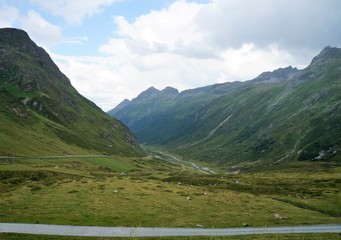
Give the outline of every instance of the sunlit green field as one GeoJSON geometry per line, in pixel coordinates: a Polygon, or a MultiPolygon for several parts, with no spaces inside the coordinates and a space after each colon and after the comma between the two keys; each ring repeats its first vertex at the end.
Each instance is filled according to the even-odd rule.
{"type": "MultiPolygon", "coordinates": [[[[304,168],[258,173],[251,173],[206,175],[187,170],[180,166],[149,157],[141,158],[107,157],[89,157],[85,158],[25,159],[0,159],[0,222],[85,225],[120,226],[196,227],[201,226],[209,228],[240,227],[245,223],[251,226],[269,226],[341,223],[340,188],[341,167],[329,168],[319,167],[315,169],[304,168]]],[[[10,239],[20,235],[3,235],[10,239]]],[[[255,239],[245,237],[237,239],[255,239]]],[[[320,234],[322,240],[326,235],[320,234]]],[[[59,238],[63,239],[77,239],[75,238],[59,238]]],[[[264,237],[258,239],[272,239],[264,237]]]]}

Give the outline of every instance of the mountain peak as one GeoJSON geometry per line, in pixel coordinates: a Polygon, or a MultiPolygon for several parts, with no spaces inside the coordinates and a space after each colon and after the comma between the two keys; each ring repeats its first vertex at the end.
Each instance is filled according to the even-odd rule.
{"type": "Polygon", "coordinates": [[[143,93],[153,94],[159,92],[161,91],[157,89],[156,88],[152,86],[150,87],[146,90],[143,92],[141,93],[143,93]]]}
{"type": "Polygon", "coordinates": [[[125,99],[114,108],[108,111],[109,114],[114,114],[122,109],[123,109],[128,106],[131,102],[130,100],[126,99],[125,99]]]}
{"type": "Polygon", "coordinates": [[[16,43],[21,40],[30,40],[29,36],[28,35],[24,30],[13,28],[3,28],[2,27],[1,32],[2,33],[0,37],[2,39],[6,39],[6,38],[10,40],[13,39],[14,36],[18,41],[16,41],[16,43]]]}
{"type": "Polygon", "coordinates": [[[130,104],[130,100],[126,99],[124,99],[117,107],[123,108],[129,104],[130,104]]]}
{"type": "Polygon", "coordinates": [[[162,93],[167,94],[174,94],[175,95],[179,94],[179,92],[176,88],[170,87],[169,86],[167,87],[161,91],[162,93]]]}
{"type": "Polygon", "coordinates": [[[0,43],[3,45],[10,45],[13,47],[17,48],[18,50],[27,52],[30,51],[36,51],[39,47],[31,40],[29,36],[24,30],[13,28],[2,28],[4,29],[0,29],[0,43]]]}
{"type": "Polygon", "coordinates": [[[256,78],[252,81],[261,82],[277,82],[286,79],[290,78],[296,73],[299,71],[296,67],[289,66],[285,68],[279,68],[271,72],[270,71],[266,72],[264,72],[261,74],[256,78]]]}
{"type": "Polygon", "coordinates": [[[313,58],[311,64],[309,65],[322,64],[328,62],[330,59],[341,58],[341,49],[339,48],[328,46],[326,46],[317,56],[313,58]]]}
{"type": "Polygon", "coordinates": [[[152,86],[153,87],[150,87],[146,90],[139,94],[136,98],[137,99],[144,99],[154,95],[155,94],[161,91],[159,90],[152,86]]]}
{"type": "MultiPolygon", "coordinates": [[[[19,29],[11,28],[2,28],[0,31],[0,49],[11,49],[11,51],[5,50],[8,54],[0,54],[0,61],[7,62],[4,60],[10,58],[14,61],[19,60],[23,60],[34,63],[37,67],[41,67],[47,72],[55,75],[60,80],[65,83],[69,85],[71,84],[69,79],[62,73],[60,71],[57,65],[53,61],[47,52],[42,48],[36,45],[30,38],[28,34],[24,31],[19,29]]],[[[35,71],[31,71],[35,76],[31,78],[39,79],[38,75],[39,73],[35,71]]],[[[48,78],[51,79],[51,77],[48,78]]]]}

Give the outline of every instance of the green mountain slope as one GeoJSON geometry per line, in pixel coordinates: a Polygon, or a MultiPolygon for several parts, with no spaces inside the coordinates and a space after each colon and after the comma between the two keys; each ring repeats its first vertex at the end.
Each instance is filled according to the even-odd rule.
{"type": "Polygon", "coordinates": [[[97,153],[128,155],[139,155],[143,153],[136,143],[135,138],[128,128],[105,113],[93,103],[82,96],[73,88],[69,80],[57,67],[46,52],[35,44],[24,31],[7,28],[0,31],[0,155],[31,155],[97,153]]]}
{"type": "Polygon", "coordinates": [[[162,91],[145,92],[122,107],[114,109],[108,113],[118,118],[128,125],[137,136],[141,143],[162,146],[173,152],[191,159],[218,163],[222,165],[236,165],[242,163],[246,165],[268,165],[295,160],[325,160],[336,161],[340,160],[341,138],[341,49],[327,47],[317,56],[307,68],[300,70],[290,67],[264,73],[252,81],[227,83],[214,85],[173,94],[171,98],[167,98],[162,91]]]}

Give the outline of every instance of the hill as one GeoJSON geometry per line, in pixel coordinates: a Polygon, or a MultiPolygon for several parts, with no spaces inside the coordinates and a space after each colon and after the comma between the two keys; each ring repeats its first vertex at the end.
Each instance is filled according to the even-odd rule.
{"type": "Polygon", "coordinates": [[[93,103],[78,93],[69,80],[58,68],[44,49],[37,46],[29,37],[26,32],[16,29],[6,28],[0,30],[0,156],[17,155],[35,156],[52,154],[56,155],[71,154],[82,154],[91,153],[127,155],[143,155],[143,152],[137,144],[134,135],[119,121],[110,117],[93,103]]]}
{"type": "Polygon", "coordinates": [[[170,151],[190,159],[217,163],[224,166],[240,165],[246,168],[252,166],[266,166],[287,162],[293,160],[310,160],[339,161],[341,148],[341,48],[326,47],[315,57],[307,68],[299,70],[291,66],[264,73],[250,81],[242,82],[230,82],[184,91],[180,93],[175,89],[171,91],[165,90],[161,91],[151,88],[141,94],[130,102],[126,101],[118,107],[108,112],[127,124],[136,135],[141,143],[165,147],[170,151]]]}

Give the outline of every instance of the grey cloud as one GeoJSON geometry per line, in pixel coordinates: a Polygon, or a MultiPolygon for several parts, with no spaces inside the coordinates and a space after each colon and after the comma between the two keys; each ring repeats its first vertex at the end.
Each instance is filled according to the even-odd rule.
{"type": "Polygon", "coordinates": [[[302,47],[313,49],[321,48],[327,45],[331,45],[338,46],[341,42],[341,16],[340,12],[341,6],[341,1],[337,0],[278,0],[268,1],[264,0],[254,1],[236,1],[216,0],[207,8],[203,8],[196,20],[198,26],[205,34],[205,39],[207,43],[223,49],[229,47],[237,48],[246,43],[251,42],[261,47],[271,44],[276,44],[287,49],[293,49],[302,47]]]}
{"type": "Polygon", "coordinates": [[[200,43],[198,43],[184,44],[184,43],[180,41],[176,43],[175,49],[173,52],[180,55],[191,58],[202,59],[220,59],[219,55],[214,48],[213,48],[209,46],[204,46],[200,43]]]}
{"type": "Polygon", "coordinates": [[[154,42],[151,44],[150,45],[147,41],[140,39],[127,39],[127,47],[133,52],[140,55],[146,55],[154,53],[162,53],[168,51],[168,46],[165,44],[154,42]]]}

